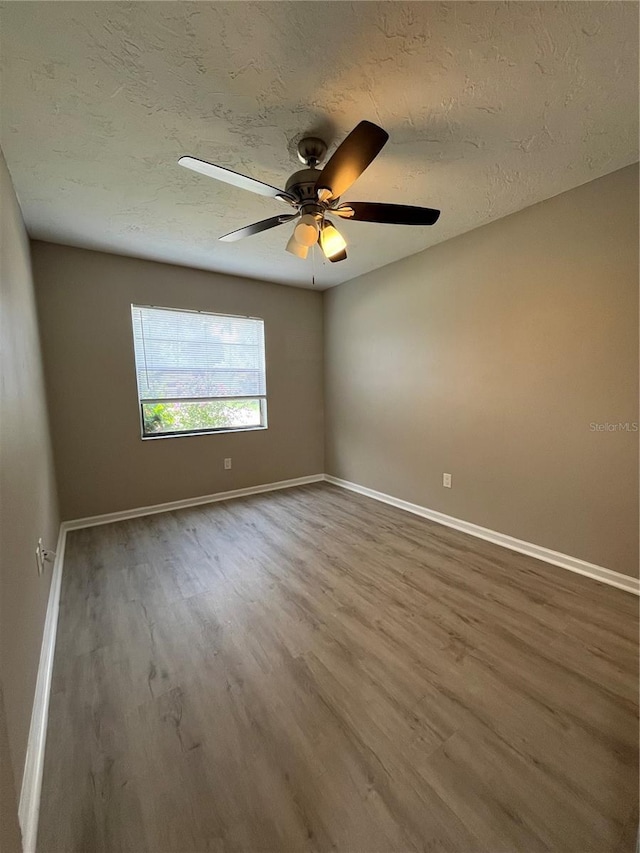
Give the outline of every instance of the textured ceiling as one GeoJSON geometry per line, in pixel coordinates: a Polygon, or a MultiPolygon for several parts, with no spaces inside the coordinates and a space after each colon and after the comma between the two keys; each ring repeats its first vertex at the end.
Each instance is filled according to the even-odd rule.
{"type": "Polygon", "coordinates": [[[349,259],[336,265],[316,262],[316,287],[337,284],[638,160],[638,3],[436,2],[195,2],[13,2],[2,7],[2,145],[32,237],[306,286],[311,284],[312,265],[283,251],[292,227],[285,225],[235,244],[221,243],[215,238],[228,231],[289,209],[284,204],[225,185],[176,166],[180,155],[187,154],[215,162],[281,187],[296,168],[295,144],[302,135],[319,134],[333,147],[363,117],[380,124],[390,133],[390,142],[344,199],[411,203],[441,208],[441,219],[432,229],[340,222],[349,244],[349,259]]]}

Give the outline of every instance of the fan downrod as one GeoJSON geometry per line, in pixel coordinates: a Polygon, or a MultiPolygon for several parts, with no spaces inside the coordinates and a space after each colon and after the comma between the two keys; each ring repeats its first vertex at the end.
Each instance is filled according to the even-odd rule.
{"type": "Polygon", "coordinates": [[[315,168],[319,162],[323,160],[327,151],[327,146],[321,138],[313,137],[304,137],[298,142],[297,149],[298,160],[309,168],[315,168]]]}

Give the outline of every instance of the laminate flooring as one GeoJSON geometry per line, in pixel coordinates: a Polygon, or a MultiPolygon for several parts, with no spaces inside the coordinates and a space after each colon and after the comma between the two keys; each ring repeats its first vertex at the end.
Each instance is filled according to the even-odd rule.
{"type": "Polygon", "coordinates": [[[344,853],[456,853],[633,851],[638,821],[638,599],[634,596],[324,483],[75,531],[68,533],[50,711],[37,853],[205,853],[285,853],[333,851],[344,853]]]}

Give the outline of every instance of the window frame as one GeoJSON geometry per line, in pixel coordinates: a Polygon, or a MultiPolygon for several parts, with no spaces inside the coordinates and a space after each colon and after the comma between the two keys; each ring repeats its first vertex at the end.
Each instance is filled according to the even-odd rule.
{"type": "Polygon", "coordinates": [[[268,430],[267,408],[267,351],[265,322],[263,318],[249,315],[231,314],[209,311],[199,309],[177,308],[155,305],[145,305],[138,303],[130,303],[133,352],[133,356],[138,404],[138,412],[140,424],[140,436],[142,441],[225,433],[237,433],[268,430]],[[254,320],[263,323],[264,377],[264,394],[216,397],[188,397],[160,398],[142,397],[139,385],[135,343],[135,330],[132,310],[137,308],[162,310],[176,313],[197,314],[225,318],[254,320]],[[177,430],[153,433],[146,433],[144,425],[144,405],[158,403],[178,403],[182,402],[205,403],[227,401],[232,400],[259,401],[260,413],[260,424],[243,426],[206,427],[201,429],[177,430]]]}

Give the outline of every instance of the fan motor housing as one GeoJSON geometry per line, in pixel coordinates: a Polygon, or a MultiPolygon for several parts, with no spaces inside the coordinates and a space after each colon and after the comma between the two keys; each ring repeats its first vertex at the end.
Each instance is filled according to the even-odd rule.
{"type": "MultiPolygon", "coordinates": [[[[319,201],[317,196],[316,185],[318,179],[321,174],[321,170],[309,168],[296,172],[290,176],[285,185],[285,191],[297,199],[303,213],[310,213],[316,215],[322,215],[329,206],[327,203],[319,201]]],[[[338,203],[338,199],[332,199],[330,203],[334,206],[338,203]]]]}
{"type": "Polygon", "coordinates": [[[285,186],[285,191],[293,195],[300,201],[317,201],[317,197],[315,187],[317,180],[320,174],[319,170],[309,168],[301,170],[290,176],[285,186]]]}

